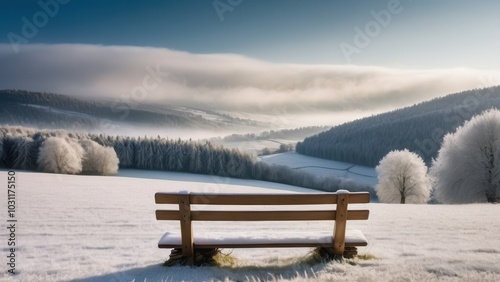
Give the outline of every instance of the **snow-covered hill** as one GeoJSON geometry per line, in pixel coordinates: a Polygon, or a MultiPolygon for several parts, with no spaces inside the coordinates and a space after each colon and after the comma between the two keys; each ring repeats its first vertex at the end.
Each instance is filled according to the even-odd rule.
{"type": "Polygon", "coordinates": [[[303,142],[297,143],[296,150],[301,154],[369,166],[376,166],[381,159],[391,151],[396,150],[407,149],[420,155],[428,166],[432,164],[432,160],[436,158],[445,135],[453,132],[466,121],[483,112],[490,109],[500,108],[500,86],[485,88],[477,88],[441,97],[403,108],[360,119],[352,120],[346,123],[333,127],[329,130],[306,138],[303,142]]]}
{"type": "MultiPolygon", "coordinates": [[[[16,222],[16,270],[19,274],[12,277],[7,274],[7,234],[5,230],[7,206],[5,198],[0,202],[1,218],[1,266],[0,281],[138,281],[262,281],[266,280],[323,281],[496,281],[500,280],[500,219],[500,205],[486,204],[452,206],[442,205],[396,205],[374,204],[365,205],[371,210],[370,220],[349,223],[348,228],[362,229],[369,242],[369,247],[360,248],[360,253],[372,255],[377,259],[322,263],[311,265],[299,262],[308,254],[309,249],[235,249],[232,254],[238,261],[238,265],[232,268],[202,267],[197,268],[181,267],[164,268],[160,265],[170,252],[156,248],[157,241],[165,231],[179,228],[178,222],[155,221],[154,193],[158,191],[173,191],[186,190],[204,192],[312,193],[313,191],[290,186],[264,182],[175,173],[122,170],[117,177],[76,176],[23,172],[17,172],[16,222]]],[[[267,222],[248,226],[241,223],[213,225],[195,224],[194,235],[212,229],[239,234],[261,229],[288,232],[289,222],[267,222]]],[[[332,222],[304,223],[297,228],[313,231],[331,228],[332,222]]],[[[7,182],[7,171],[0,171],[0,180],[4,189],[7,182]]]]}
{"type": "Polygon", "coordinates": [[[320,177],[327,176],[334,176],[346,179],[350,179],[356,182],[374,187],[377,182],[377,175],[374,168],[347,163],[345,162],[335,161],[318,158],[303,155],[292,152],[277,154],[260,157],[261,161],[270,164],[275,164],[288,166],[294,169],[307,172],[320,177]]]}

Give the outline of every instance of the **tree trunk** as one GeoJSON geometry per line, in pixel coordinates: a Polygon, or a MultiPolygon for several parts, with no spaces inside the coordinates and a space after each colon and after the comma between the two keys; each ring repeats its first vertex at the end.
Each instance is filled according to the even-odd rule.
{"type": "Polygon", "coordinates": [[[500,197],[499,192],[499,187],[495,187],[497,186],[495,185],[490,184],[490,187],[488,191],[486,191],[486,194],[487,202],[492,203],[493,203],[497,202],[499,197],[500,197]]]}
{"type": "Polygon", "coordinates": [[[400,204],[405,204],[406,184],[406,178],[404,175],[403,180],[402,187],[400,191],[401,199],[400,204]]]}
{"type": "Polygon", "coordinates": [[[496,200],[496,196],[498,196],[498,193],[496,193],[498,189],[497,184],[496,186],[493,182],[493,172],[495,165],[495,160],[493,152],[493,147],[492,149],[491,144],[488,148],[484,148],[489,151],[489,165],[488,169],[487,182],[489,185],[489,190],[486,191],[487,202],[494,203],[496,200]]]}

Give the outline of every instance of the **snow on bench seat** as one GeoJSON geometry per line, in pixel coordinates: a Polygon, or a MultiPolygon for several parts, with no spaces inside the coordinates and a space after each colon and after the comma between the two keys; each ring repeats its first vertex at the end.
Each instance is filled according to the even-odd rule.
{"type": "MultiPolygon", "coordinates": [[[[266,247],[332,247],[332,241],[333,237],[332,232],[320,232],[310,233],[283,233],[279,234],[275,233],[243,233],[232,236],[226,233],[222,234],[214,233],[194,236],[194,247],[203,248],[243,248],[266,247]]],[[[182,244],[181,233],[168,232],[163,235],[158,244],[159,248],[181,248],[182,244]]],[[[360,246],[367,246],[367,241],[363,233],[359,230],[346,230],[345,245],[349,247],[360,246]]]]}

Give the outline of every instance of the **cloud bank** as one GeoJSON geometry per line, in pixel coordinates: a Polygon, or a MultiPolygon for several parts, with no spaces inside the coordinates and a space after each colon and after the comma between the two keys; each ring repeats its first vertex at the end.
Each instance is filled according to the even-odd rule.
{"type": "Polygon", "coordinates": [[[468,89],[491,86],[500,83],[500,73],[496,71],[478,70],[464,68],[454,69],[427,69],[423,70],[399,69],[366,66],[285,64],[268,62],[232,54],[196,54],[160,48],[89,45],[21,45],[18,55],[13,52],[11,45],[0,45],[0,89],[20,89],[50,92],[78,96],[118,99],[134,99],[138,102],[176,104],[217,110],[262,113],[282,112],[303,114],[307,113],[360,111],[369,114],[408,105],[439,96],[468,89]]]}

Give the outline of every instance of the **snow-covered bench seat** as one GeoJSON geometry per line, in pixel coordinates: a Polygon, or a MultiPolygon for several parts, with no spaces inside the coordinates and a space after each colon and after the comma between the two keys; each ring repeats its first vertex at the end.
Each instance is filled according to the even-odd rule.
{"type": "MultiPolygon", "coordinates": [[[[157,204],[176,204],[176,209],[156,210],[156,219],[161,220],[180,220],[180,232],[167,232],[161,238],[158,244],[158,248],[182,248],[182,255],[188,258],[188,263],[193,264],[194,249],[227,248],[321,247],[332,248],[334,254],[341,256],[346,254],[346,248],[352,249],[359,246],[367,246],[367,240],[360,230],[346,230],[346,220],[368,220],[369,210],[348,210],[348,204],[370,203],[370,195],[366,192],[349,192],[342,189],[336,193],[300,194],[206,194],[182,192],[178,193],[155,193],[155,200],[157,204]],[[261,232],[257,234],[237,232],[237,237],[227,233],[212,233],[194,236],[191,224],[192,221],[314,221],[317,220],[335,220],[331,229],[320,232],[297,232],[275,233],[271,231],[261,232]],[[206,208],[211,205],[224,206],[240,206],[236,209],[229,207],[225,210],[206,208]],[[302,205],[301,209],[276,209],[276,206],[289,206],[302,205]],[[274,209],[256,209],[255,206],[274,206],[274,209]],[[195,205],[207,205],[200,209],[191,208],[195,205]],[[321,204],[321,210],[316,206],[321,204]],[[242,206],[248,206],[242,210],[242,206]]],[[[289,227],[293,231],[293,223],[289,227]]],[[[245,229],[243,225],[238,227],[245,229]]]]}
{"type": "MultiPolygon", "coordinates": [[[[332,231],[328,232],[303,232],[291,234],[289,233],[282,233],[278,234],[270,232],[266,232],[238,234],[238,236],[231,236],[231,234],[212,233],[196,236],[193,240],[193,244],[194,248],[244,248],[267,247],[271,248],[282,247],[332,247],[333,241],[332,231]]],[[[158,243],[159,248],[178,248],[182,247],[182,238],[180,233],[174,232],[166,232],[161,238],[158,243]]],[[[363,233],[359,230],[346,230],[345,243],[345,247],[363,246],[367,246],[367,240],[363,233]]]]}

